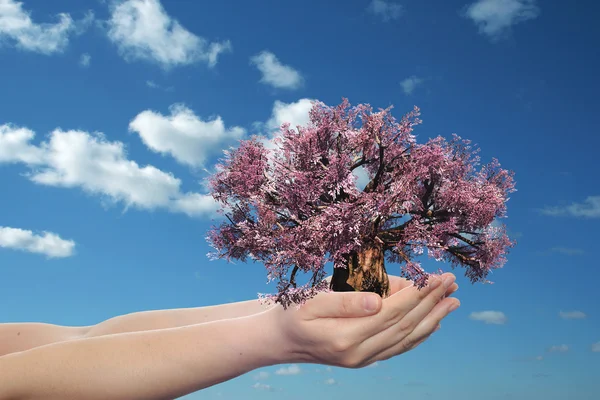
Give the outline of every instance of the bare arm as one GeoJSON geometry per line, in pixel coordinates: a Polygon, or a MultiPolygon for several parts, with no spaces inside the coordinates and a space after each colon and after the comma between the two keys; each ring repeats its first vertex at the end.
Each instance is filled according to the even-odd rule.
{"type": "Polygon", "coordinates": [[[5,323],[0,325],[0,358],[7,354],[28,350],[32,348],[58,342],[80,338],[87,332],[88,327],[69,327],[43,323],[5,323]]]}
{"type": "Polygon", "coordinates": [[[135,312],[111,318],[92,326],[73,327],[42,323],[14,323],[0,324],[0,357],[11,353],[28,350],[32,348],[48,344],[81,338],[87,338],[117,333],[121,333],[178,327],[252,315],[264,311],[270,307],[260,304],[259,300],[248,300],[239,302],[202,307],[158,310],[135,312]]]}
{"type": "Polygon", "coordinates": [[[0,358],[0,400],[60,400],[64,399],[107,400],[155,400],[173,399],[236,377],[257,368],[288,362],[285,344],[274,329],[273,318],[266,313],[260,313],[251,316],[182,327],[140,332],[136,332],[73,340],[40,347],[0,358]]]}
{"type": "MultiPolygon", "coordinates": [[[[110,334],[178,327],[252,315],[264,311],[272,306],[264,306],[256,299],[225,304],[200,307],[135,312],[114,317],[91,326],[72,327],[41,323],[16,323],[0,324],[0,357],[12,353],[26,350],[43,345],[81,338],[95,337],[110,334]]],[[[391,293],[395,293],[412,283],[397,276],[389,275],[391,287],[391,293]]],[[[448,291],[448,295],[454,292],[458,287],[455,283],[448,291]]]]}
{"type": "Polygon", "coordinates": [[[0,400],[54,400],[65,399],[94,400],[98,399],[159,400],[172,399],[223,382],[260,367],[291,362],[319,363],[350,368],[360,368],[379,360],[385,360],[412,349],[424,341],[458,302],[454,299],[445,297],[446,286],[437,277],[423,290],[408,287],[383,300],[375,294],[356,292],[321,293],[297,310],[275,306],[254,315],[174,328],[116,334],[59,342],[0,357],[0,400]],[[372,307],[367,307],[366,299],[375,300],[372,307]]]}

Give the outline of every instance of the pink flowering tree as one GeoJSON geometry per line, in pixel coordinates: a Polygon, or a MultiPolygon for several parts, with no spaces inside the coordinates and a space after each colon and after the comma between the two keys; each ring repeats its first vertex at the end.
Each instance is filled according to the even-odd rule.
{"type": "Polygon", "coordinates": [[[391,108],[374,112],[368,104],[351,107],[346,98],[338,107],[329,107],[319,102],[313,104],[308,125],[290,129],[289,124],[283,124],[274,150],[268,149],[254,136],[226,155],[210,180],[212,197],[230,211],[225,222],[210,231],[206,239],[218,252],[209,253],[209,257],[246,261],[247,256],[264,263],[268,272],[268,281],[278,279],[278,294],[265,296],[286,308],[292,303],[300,305],[321,291],[371,291],[385,297],[389,296],[389,284],[384,261],[400,263],[402,275],[421,287],[427,283],[428,275],[417,260],[425,252],[435,260],[451,262],[452,267],[463,266],[471,282],[485,281],[490,270],[503,266],[509,248],[515,244],[508,238],[504,226],[493,222],[504,216],[509,193],[514,191],[513,173],[501,168],[497,160],[479,167],[478,150],[471,149],[470,142],[455,135],[449,140],[439,137],[418,145],[412,130],[420,121],[418,107],[398,121],[390,114],[391,108]],[[354,170],[362,166],[366,171],[370,180],[362,190],[356,186],[354,170]],[[325,262],[333,262],[333,274],[329,283],[325,279],[325,262]],[[308,283],[299,286],[297,279],[299,271],[309,275],[308,283]]]}

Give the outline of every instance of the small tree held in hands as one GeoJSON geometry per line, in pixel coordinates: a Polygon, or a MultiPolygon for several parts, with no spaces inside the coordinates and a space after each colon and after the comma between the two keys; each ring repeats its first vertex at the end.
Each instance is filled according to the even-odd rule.
{"type": "Polygon", "coordinates": [[[496,218],[504,217],[509,193],[514,191],[513,173],[501,168],[497,159],[476,169],[479,164],[478,150],[471,148],[470,142],[455,135],[449,140],[439,137],[418,145],[412,131],[420,121],[418,107],[398,121],[391,114],[391,108],[374,112],[367,103],[352,107],[345,98],[340,105],[332,108],[316,101],[310,112],[310,123],[294,130],[287,124],[281,125],[280,136],[274,139],[275,150],[268,149],[255,135],[233,151],[225,151],[226,158],[210,180],[212,198],[229,208],[228,221],[210,231],[207,239],[220,253],[209,253],[210,257],[245,260],[247,256],[265,263],[269,280],[279,279],[278,294],[266,296],[286,308],[293,303],[299,305],[323,290],[376,292],[383,297],[389,296],[389,284],[384,261],[401,263],[403,276],[423,288],[429,276],[415,259],[425,251],[438,261],[447,260],[454,266],[464,266],[471,282],[485,281],[490,270],[502,267],[508,249],[515,244],[508,237],[504,226],[495,224],[496,218]],[[369,182],[361,191],[357,186],[353,171],[360,167],[368,173],[369,182]],[[334,270],[330,284],[323,280],[325,262],[333,262],[334,270]],[[308,283],[299,287],[296,279],[299,271],[312,274],[308,283]]]}

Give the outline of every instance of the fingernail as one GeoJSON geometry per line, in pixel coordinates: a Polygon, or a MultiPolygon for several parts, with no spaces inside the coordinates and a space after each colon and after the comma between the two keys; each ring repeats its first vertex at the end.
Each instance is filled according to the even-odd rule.
{"type": "Polygon", "coordinates": [[[450,275],[445,277],[444,276],[443,283],[444,281],[444,285],[447,289],[455,280],[456,278],[454,275],[450,275]]]}
{"type": "Polygon", "coordinates": [[[366,296],[363,300],[363,304],[366,311],[371,312],[376,310],[378,305],[378,299],[373,295],[368,295],[370,296],[366,296]]]}
{"type": "Polygon", "coordinates": [[[460,306],[460,302],[455,302],[449,307],[448,311],[451,312],[453,312],[455,310],[460,306]]]}

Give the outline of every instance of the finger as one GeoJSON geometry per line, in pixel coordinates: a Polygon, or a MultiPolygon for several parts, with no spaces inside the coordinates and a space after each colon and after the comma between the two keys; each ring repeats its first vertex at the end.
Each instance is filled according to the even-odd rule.
{"type": "MultiPolygon", "coordinates": [[[[426,287],[419,289],[413,286],[404,289],[400,292],[384,300],[381,312],[372,318],[380,320],[378,325],[370,323],[362,325],[360,333],[364,335],[365,340],[378,334],[397,324],[398,337],[404,337],[411,333],[419,323],[438,303],[444,299],[444,295],[446,288],[439,276],[432,276],[429,283],[426,287]]],[[[447,274],[444,278],[455,279],[454,274],[447,274]]]]}
{"type": "Polygon", "coordinates": [[[446,298],[445,294],[447,290],[452,284],[454,282],[455,276],[451,274],[444,276],[444,284],[435,289],[422,301],[405,316],[400,324],[406,332],[410,332],[433,310],[436,305],[446,298]]]}
{"type": "Polygon", "coordinates": [[[388,278],[390,283],[390,295],[395,293],[403,289],[412,285],[414,285],[413,281],[407,279],[399,276],[389,275],[388,274],[388,278]]]}
{"type": "MultiPolygon", "coordinates": [[[[388,276],[390,284],[390,296],[401,290],[405,288],[410,286],[414,286],[414,282],[408,279],[399,276],[389,275],[388,276]]],[[[457,289],[458,289],[458,285],[457,284],[455,288],[451,287],[446,295],[449,295],[457,289]]],[[[442,278],[452,273],[445,273],[441,275],[442,278]]]]}
{"type": "Polygon", "coordinates": [[[459,286],[458,284],[454,283],[453,283],[447,291],[445,295],[446,295],[446,297],[451,295],[458,290],[459,286]]]}
{"type": "Polygon", "coordinates": [[[413,349],[428,339],[433,333],[439,329],[440,325],[440,321],[450,313],[450,307],[453,305],[459,305],[460,303],[456,298],[448,298],[437,304],[430,314],[425,318],[417,326],[409,335],[404,337],[400,331],[395,327],[385,332],[379,339],[383,342],[392,343],[388,347],[372,357],[368,362],[373,362],[378,360],[383,361],[413,349]],[[399,337],[404,339],[398,341],[399,337]]]}
{"type": "Polygon", "coordinates": [[[308,302],[311,302],[309,319],[324,318],[337,318],[364,317],[377,314],[381,308],[382,304],[382,299],[378,294],[367,292],[332,292],[328,293],[320,293],[308,302]]]}
{"type": "Polygon", "coordinates": [[[428,285],[420,289],[414,286],[407,287],[399,292],[383,300],[380,311],[368,318],[370,319],[363,321],[358,321],[352,324],[352,332],[359,341],[364,341],[386,330],[400,321],[414,308],[427,297],[430,292],[443,285],[439,277],[433,277],[429,281],[428,285]]]}

